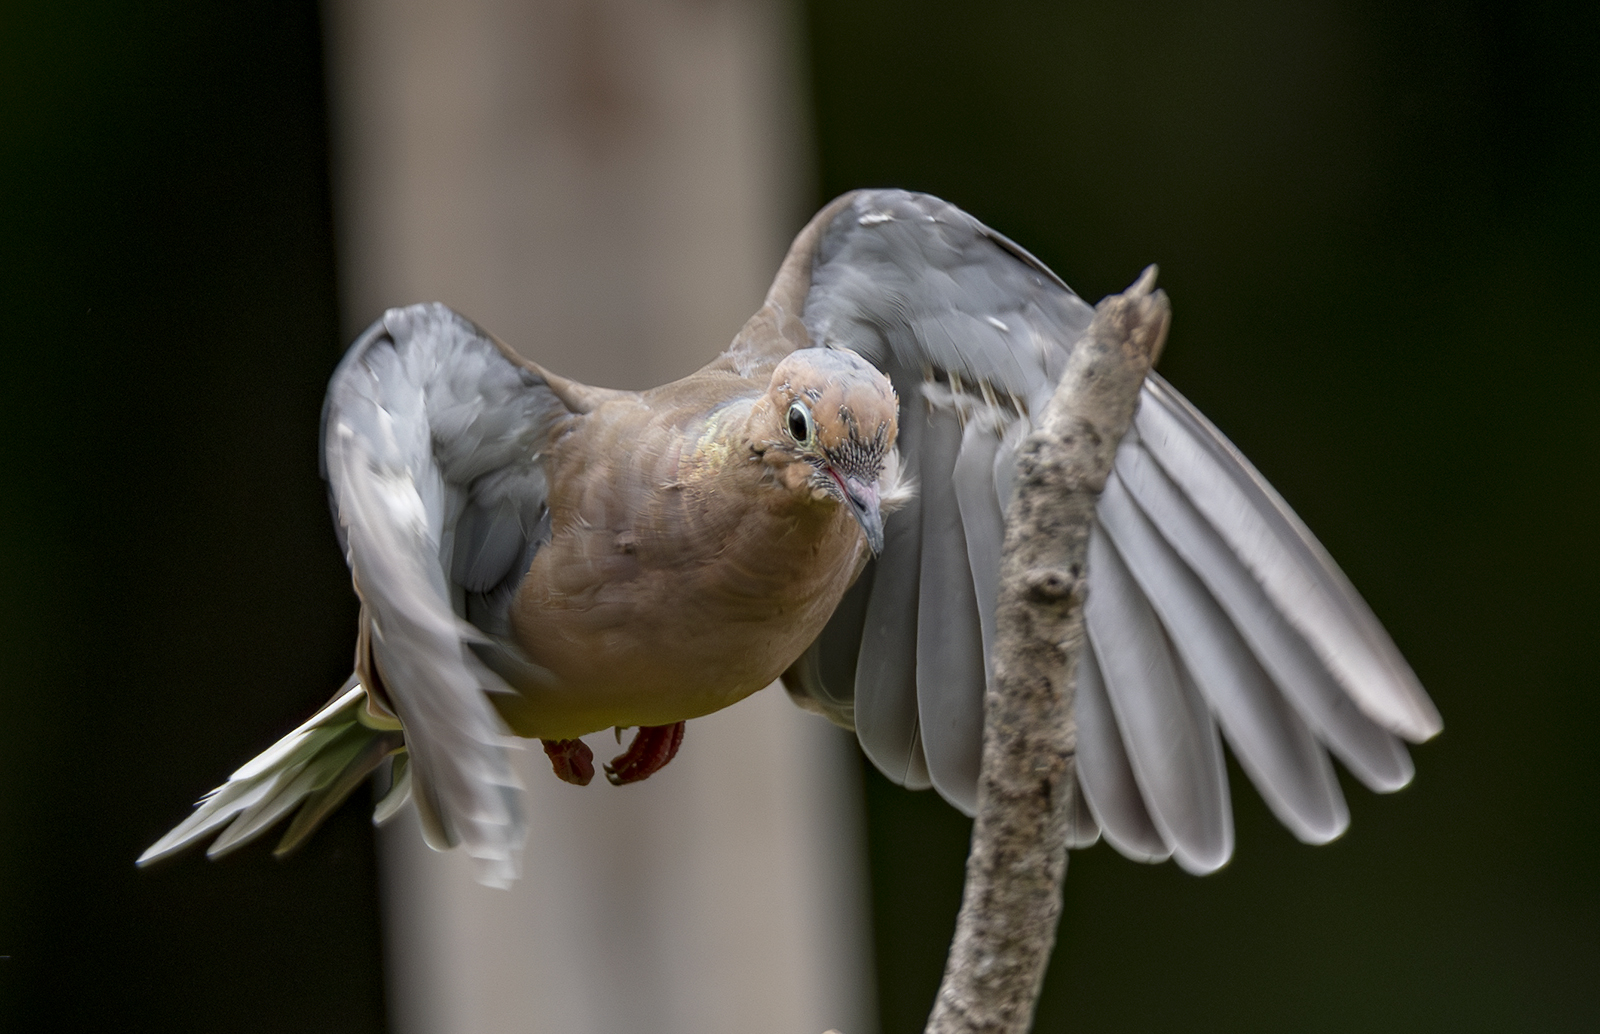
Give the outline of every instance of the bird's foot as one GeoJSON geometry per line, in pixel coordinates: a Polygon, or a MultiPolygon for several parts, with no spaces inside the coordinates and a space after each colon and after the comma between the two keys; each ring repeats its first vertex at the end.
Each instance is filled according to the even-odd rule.
{"type": "MultiPolygon", "coordinates": [[[[545,752],[549,758],[556,776],[564,781],[585,787],[592,779],[594,774],[593,752],[581,739],[566,740],[541,740],[545,752]]],[[[607,766],[608,778],[611,769],[607,766]]]]}
{"type": "Polygon", "coordinates": [[[638,728],[634,738],[626,751],[604,766],[607,780],[615,786],[641,781],[662,768],[672,760],[681,745],[684,735],[685,723],[681,721],[671,725],[638,728]]]}

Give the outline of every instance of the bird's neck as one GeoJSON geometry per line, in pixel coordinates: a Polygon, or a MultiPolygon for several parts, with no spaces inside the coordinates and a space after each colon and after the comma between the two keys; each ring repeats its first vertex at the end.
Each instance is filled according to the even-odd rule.
{"type": "Polygon", "coordinates": [[[685,488],[718,484],[752,459],[751,426],[756,399],[743,398],[716,407],[700,421],[693,423],[684,431],[677,455],[677,479],[685,488]]]}

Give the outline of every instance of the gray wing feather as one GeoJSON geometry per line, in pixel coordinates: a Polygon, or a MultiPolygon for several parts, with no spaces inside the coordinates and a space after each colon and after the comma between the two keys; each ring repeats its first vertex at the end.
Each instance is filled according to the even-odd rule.
{"type": "Polygon", "coordinates": [[[1073,796],[1072,806],[1067,818],[1066,847],[1074,850],[1088,848],[1098,842],[1101,836],[1101,830],[1082,790],[1081,783],[1073,796]]]}
{"type": "Polygon", "coordinates": [[[876,575],[876,561],[869,561],[854,584],[847,591],[819,637],[782,676],[783,685],[797,705],[821,716],[849,731],[855,732],[855,683],[867,606],[876,575]]]}
{"type": "Polygon", "coordinates": [[[992,651],[995,639],[997,594],[1004,529],[1000,490],[995,481],[994,464],[1001,442],[992,425],[983,420],[969,418],[951,479],[959,509],[971,579],[975,590],[986,674],[992,674],[992,651]]]}
{"type": "Polygon", "coordinates": [[[1116,461],[1117,478],[1176,551],[1206,585],[1274,681],[1331,750],[1365,785],[1377,792],[1392,792],[1409,783],[1414,770],[1404,744],[1367,717],[1335,680],[1304,639],[1287,621],[1217,532],[1150,456],[1135,432],[1119,450],[1116,461]]]}
{"type": "Polygon", "coordinates": [[[803,317],[812,343],[855,350],[889,373],[903,402],[899,449],[940,505],[927,519],[920,499],[890,517],[867,610],[855,686],[855,722],[865,752],[893,781],[928,785],[919,763],[924,745],[932,751],[933,778],[946,798],[969,813],[974,805],[985,669],[981,638],[985,612],[992,615],[998,553],[994,514],[1002,497],[980,500],[974,463],[991,446],[972,443],[954,423],[962,384],[1005,410],[1015,424],[1030,399],[1048,391],[1070,345],[1091,321],[1093,311],[1032,256],[961,211],[937,199],[898,191],[861,192],[821,236],[803,317]],[[918,642],[930,655],[960,657],[936,679],[916,676],[918,642]],[[950,389],[937,410],[926,403],[924,387],[934,377],[950,389]],[[929,627],[923,636],[908,600],[926,600],[929,627]],[[927,426],[930,420],[949,420],[954,442],[927,426]],[[919,441],[939,443],[936,463],[923,457],[919,441]],[[976,632],[952,637],[953,628],[976,623],[976,632]],[[959,466],[962,486],[949,490],[959,466]],[[953,718],[968,726],[956,733],[953,718]]]}
{"type": "Polygon", "coordinates": [[[1348,811],[1328,759],[1307,725],[1278,690],[1205,587],[1149,521],[1114,475],[1108,480],[1098,507],[1099,521],[1159,617],[1179,655],[1211,707],[1234,753],[1275,814],[1298,838],[1309,843],[1324,843],[1340,835],[1348,825],[1348,811]]]}
{"type": "Polygon", "coordinates": [[[511,363],[481,331],[440,305],[389,311],[351,350],[332,379],[325,411],[324,454],[331,494],[355,583],[374,628],[371,647],[386,690],[404,726],[414,795],[435,847],[462,844],[480,863],[480,879],[502,885],[514,879],[525,833],[502,725],[484,693],[509,691],[467,648],[485,635],[459,617],[462,592],[480,592],[510,577],[545,504],[537,447],[564,408],[537,376],[511,363]]]}
{"type": "MultiPolygon", "coordinates": [[[[1312,535],[1233,447],[1158,376],[1151,376],[1118,470],[1127,487],[1124,510],[1104,518],[1117,543],[1096,531],[1090,570],[1090,639],[1104,683],[1098,698],[1080,688],[1080,727],[1097,731],[1084,739],[1082,838],[1097,826],[1120,851],[1153,860],[1173,853],[1186,868],[1206,872],[1227,860],[1233,836],[1218,732],[1205,703],[1209,697],[1246,769],[1280,817],[1304,840],[1325,840],[1344,827],[1346,810],[1318,739],[1372,789],[1391,790],[1410,780],[1411,762],[1393,733],[1420,741],[1439,729],[1438,715],[1387,635],[1312,535]],[[1086,721],[1084,710],[1103,697],[1105,722],[1086,721]],[[1138,570],[1127,570],[1119,546],[1138,570]]],[[[902,398],[900,454],[922,480],[922,498],[888,520],[886,548],[861,606],[858,664],[822,666],[809,651],[806,699],[854,701],[856,725],[866,752],[891,779],[925,785],[918,752],[929,745],[936,786],[957,806],[970,811],[967,776],[981,732],[981,690],[994,640],[994,611],[1005,510],[1013,493],[1016,454],[1094,312],[1029,253],[942,200],[896,190],[853,194],[817,238],[803,319],[813,345],[854,349],[889,374],[902,398]],[[985,665],[966,663],[973,637],[952,634],[953,625],[977,623],[985,665]],[[956,413],[965,422],[956,451],[948,427],[929,426],[956,413]],[[834,688],[829,670],[851,673],[854,687],[834,688]],[[959,714],[972,726],[963,738],[948,723],[959,714]]],[[[847,650],[853,637],[830,624],[827,636],[847,650]]]]}
{"type": "Polygon", "coordinates": [[[944,798],[969,815],[975,814],[982,745],[983,707],[986,670],[980,618],[960,509],[951,476],[961,449],[963,433],[954,410],[933,410],[920,447],[922,539],[917,626],[917,702],[922,740],[931,781],[944,798]]]}
{"type": "Polygon", "coordinates": [[[481,594],[489,591],[503,580],[520,557],[526,545],[526,535],[518,523],[512,504],[504,501],[496,505],[470,505],[464,508],[457,522],[455,535],[451,544],[452,561],[451,580],[468,592],[481,594]]]}
{"type": "Polygon", "coordinates": [[[1111,704],[1150,817],[1182,867],[1193,873],[1213,872],[1227,861],[1232,851],[1232,825],[1225,770],[1216,725],[1180,659],[1173,652],[1156,614],[1106,534],[1097,527],[1090,537],[1086,623],[1111,704]]]}
{"type": "Polygon", "coordinates": [[[1016,477],[1016,455],[1026,435],[1031,429],[1030,422],[1024,418],[1011,422],[999,442],[994,459],[994,480],[997,497],[999,501],[1003,520],[1014,494],[1016,477]]]}
{"type": "MultiPolygon", "coordinates": [[[[915,789],[930,786],[920,739],[917,692],[917,609],[906,603],[919,598],[922,527],[920,498],[913,498],[886,519],[884,551],[878,560],[863,623],[861,649],[855,675],[855,720],[859,741],[868,758],[890,779],[915,789]]],[[[897,383],[902,401],[901,455],[915,456],[922,433],[925,405],[919,392],[897,383]]]]}
{"type": "Polygon", "coordinates": [[[885,369],[894,364],[919,375],[926,366],[957,375],[968,384],[988,383],[1025,399],[1049,389],[1065,360],[1065,350],[1088,327],[1094,311],[1031,255],[956,207],[930,196],[890,190],[863,192],[835,218],[819,244],[803,319],[814,344],[853,349],[885,369]]]}
{"type": "Polygon", "coordinates": [[[1108,842],[1123,856],[1149,863],[1165,862],[1173,850],[1158,831],[1146,807],[1113,712],[1092,644],[1087,644],[1080,657],[1076,681],[1077,767],[1082,797],[1108,842]]]}
{"type": "Polygon", "coordinates": [[[1368,716],[1398,735],[1420,743],[1443,727],[1438,714],[1393,642],[1331,558],[1282,499],[1221,433],[1154,373],[1145,383],[1135,425],[1149,452],[1235,552],[1280,611],[1307,640],[1338,681],[1368,716]]]}

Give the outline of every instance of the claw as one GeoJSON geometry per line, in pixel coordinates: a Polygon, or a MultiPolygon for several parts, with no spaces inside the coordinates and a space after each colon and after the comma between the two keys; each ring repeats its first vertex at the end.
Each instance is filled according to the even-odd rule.
{"type": "MultiPolygon", "coordinates": [[[[567,740],[541,740],[545,752],[549,758],[556,776],[562,780],[580,786],[585,786],[592,780],[594,773],[593,752],[581,739],[567,740]]],[[[610,769],[607,765],[608,777],[610,769]]]]}
{"type": "Polygon", "coordinates": [[[640,727],[627,750],[604,766],[607,779],[614,786],[641,781],[662,768],[672,760],[682,743],[686,723],[681,721],[669,726],[640,727]]]}

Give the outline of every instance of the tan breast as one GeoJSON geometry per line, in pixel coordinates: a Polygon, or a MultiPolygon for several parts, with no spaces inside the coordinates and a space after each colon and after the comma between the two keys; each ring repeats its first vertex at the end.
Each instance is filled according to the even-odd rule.
{"type": "Polygon", "coordinates": [[[557,687],[521,687],[521,701],[501,708],[519,735],[566,739],[612,726],[663,725],[713,712],[769,684],[815,639],[864,562],[865,543],[853,516],[833,500],[802,501],[780,487],[742,441],[753,392],[730,404],[727,383],[686,391],[680,381],[676,398],[663,399],[659,391],[605,404],[558,444],[551,454],[552,539],[537,555],[519,593],[512,618],[517,643],[530,659],[557,675],[557,687]]]}

